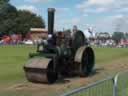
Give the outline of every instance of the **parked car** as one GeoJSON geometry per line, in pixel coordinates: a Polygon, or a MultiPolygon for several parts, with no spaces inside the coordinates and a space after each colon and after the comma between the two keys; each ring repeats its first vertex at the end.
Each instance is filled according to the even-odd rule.
{"type": "Polygon", "coordinates": [[[23,41],[23,44],[31,45],[34,44],[32,40],[27,40],[23,41]]]}

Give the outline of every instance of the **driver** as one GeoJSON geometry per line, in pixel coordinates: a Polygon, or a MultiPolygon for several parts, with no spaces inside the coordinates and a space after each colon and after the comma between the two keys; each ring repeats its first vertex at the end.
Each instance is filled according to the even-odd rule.
{"type": "Polygon", "coordinates": [[[78,31],[77,27],[78,26],[74,25],[71,33],[71,37],[73,38],[75,33],[78,31]]]}

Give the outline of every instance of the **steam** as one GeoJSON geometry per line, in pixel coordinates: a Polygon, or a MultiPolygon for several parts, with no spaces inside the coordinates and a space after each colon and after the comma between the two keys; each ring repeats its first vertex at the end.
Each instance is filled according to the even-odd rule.
{"type": "Polygon", "coordinates": [[[117,18],[115,21],[115,32],[128,32],[128,17],[119,17],[121,18],[117,18]]]}

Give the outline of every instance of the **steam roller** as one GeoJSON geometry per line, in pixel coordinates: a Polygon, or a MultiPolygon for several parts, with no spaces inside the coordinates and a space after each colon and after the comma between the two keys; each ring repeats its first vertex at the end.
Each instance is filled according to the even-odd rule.
{"type": "Polygon", "coordinates": [[[30,53],[29,55],[30,59],[23,67],[27,80],[32,82],[45,83],[51,83],[49,84],[56,82],[61,76],[66,77],[78,76],[82,77],[89,76],[92,72],[94,68],[95,61],[95,57],[93,49],[90,46],[86,45],[86,39],[82,31],[77,29],[71,33],[67,31],[60,32],[62,31],[56,32],[54,32],[54,19],[55,9],[53,8],[48,8],[48,36],[45,38],[43,38],[41,43],[37,45],[37,52],[35,53],[30,53]]]}

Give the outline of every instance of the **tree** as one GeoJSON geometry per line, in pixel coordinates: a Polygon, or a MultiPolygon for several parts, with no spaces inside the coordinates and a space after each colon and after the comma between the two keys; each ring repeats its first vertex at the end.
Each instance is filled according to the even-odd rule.
{"type": "Polygon", "coordinates": [[[115,40],[115,41],[117,45],[120,40],[125,38],[124,35],[124,33],[122,32],[114,32],[112,36],[113,40],[115,40]]]}
{"type": "Polygon", "coordinates": [[[128,38],[128,33],[123,34],[125,35],[125,39],[128,38]]]}
{"type": "Polygon", "coordinates": [[[29,28],[45,28],[45,24],[43,19],[39,16],[38,16],[35,14],[31,12],[24,10],[19,10],[18,13],[18,17],[16,19],[17,25],[15,30],[17,31],[15,32],[21,32],[23,35],[24,37],[26,33],[27,32],[31,29],[29,28]]]}
{"type": "Polygon", "coordinates": [[[14,30],[12,29],[16,26],[16,22],[15,19],[17,16],[17,9],[13,6],[10,4],[9,5],[9,0],[1,0],[0,3],[0,7],[1,5],[0,10],[0,32],[3,34],[9,34],[11,30],[14,30]]]}
{"type": "Polygon", "coordinates": [[[0,0],[0,8],[4,7],[3,6],[3,5],[8,4],[10,0],[0,0]]]}
{"type": "Polygon", "coordinates": [[[44,20],[39,16],[38,16],[35,14],[31,12],[23,10],[17,10],[14,6],[9,3],[9,0],[0,0],[0,34],[8,34],[21,32],[24,37],[26,33],[27,32],[31,29],[30,28],[34,27],[39,28],[44,28],[45,26],[44,20]]]}

